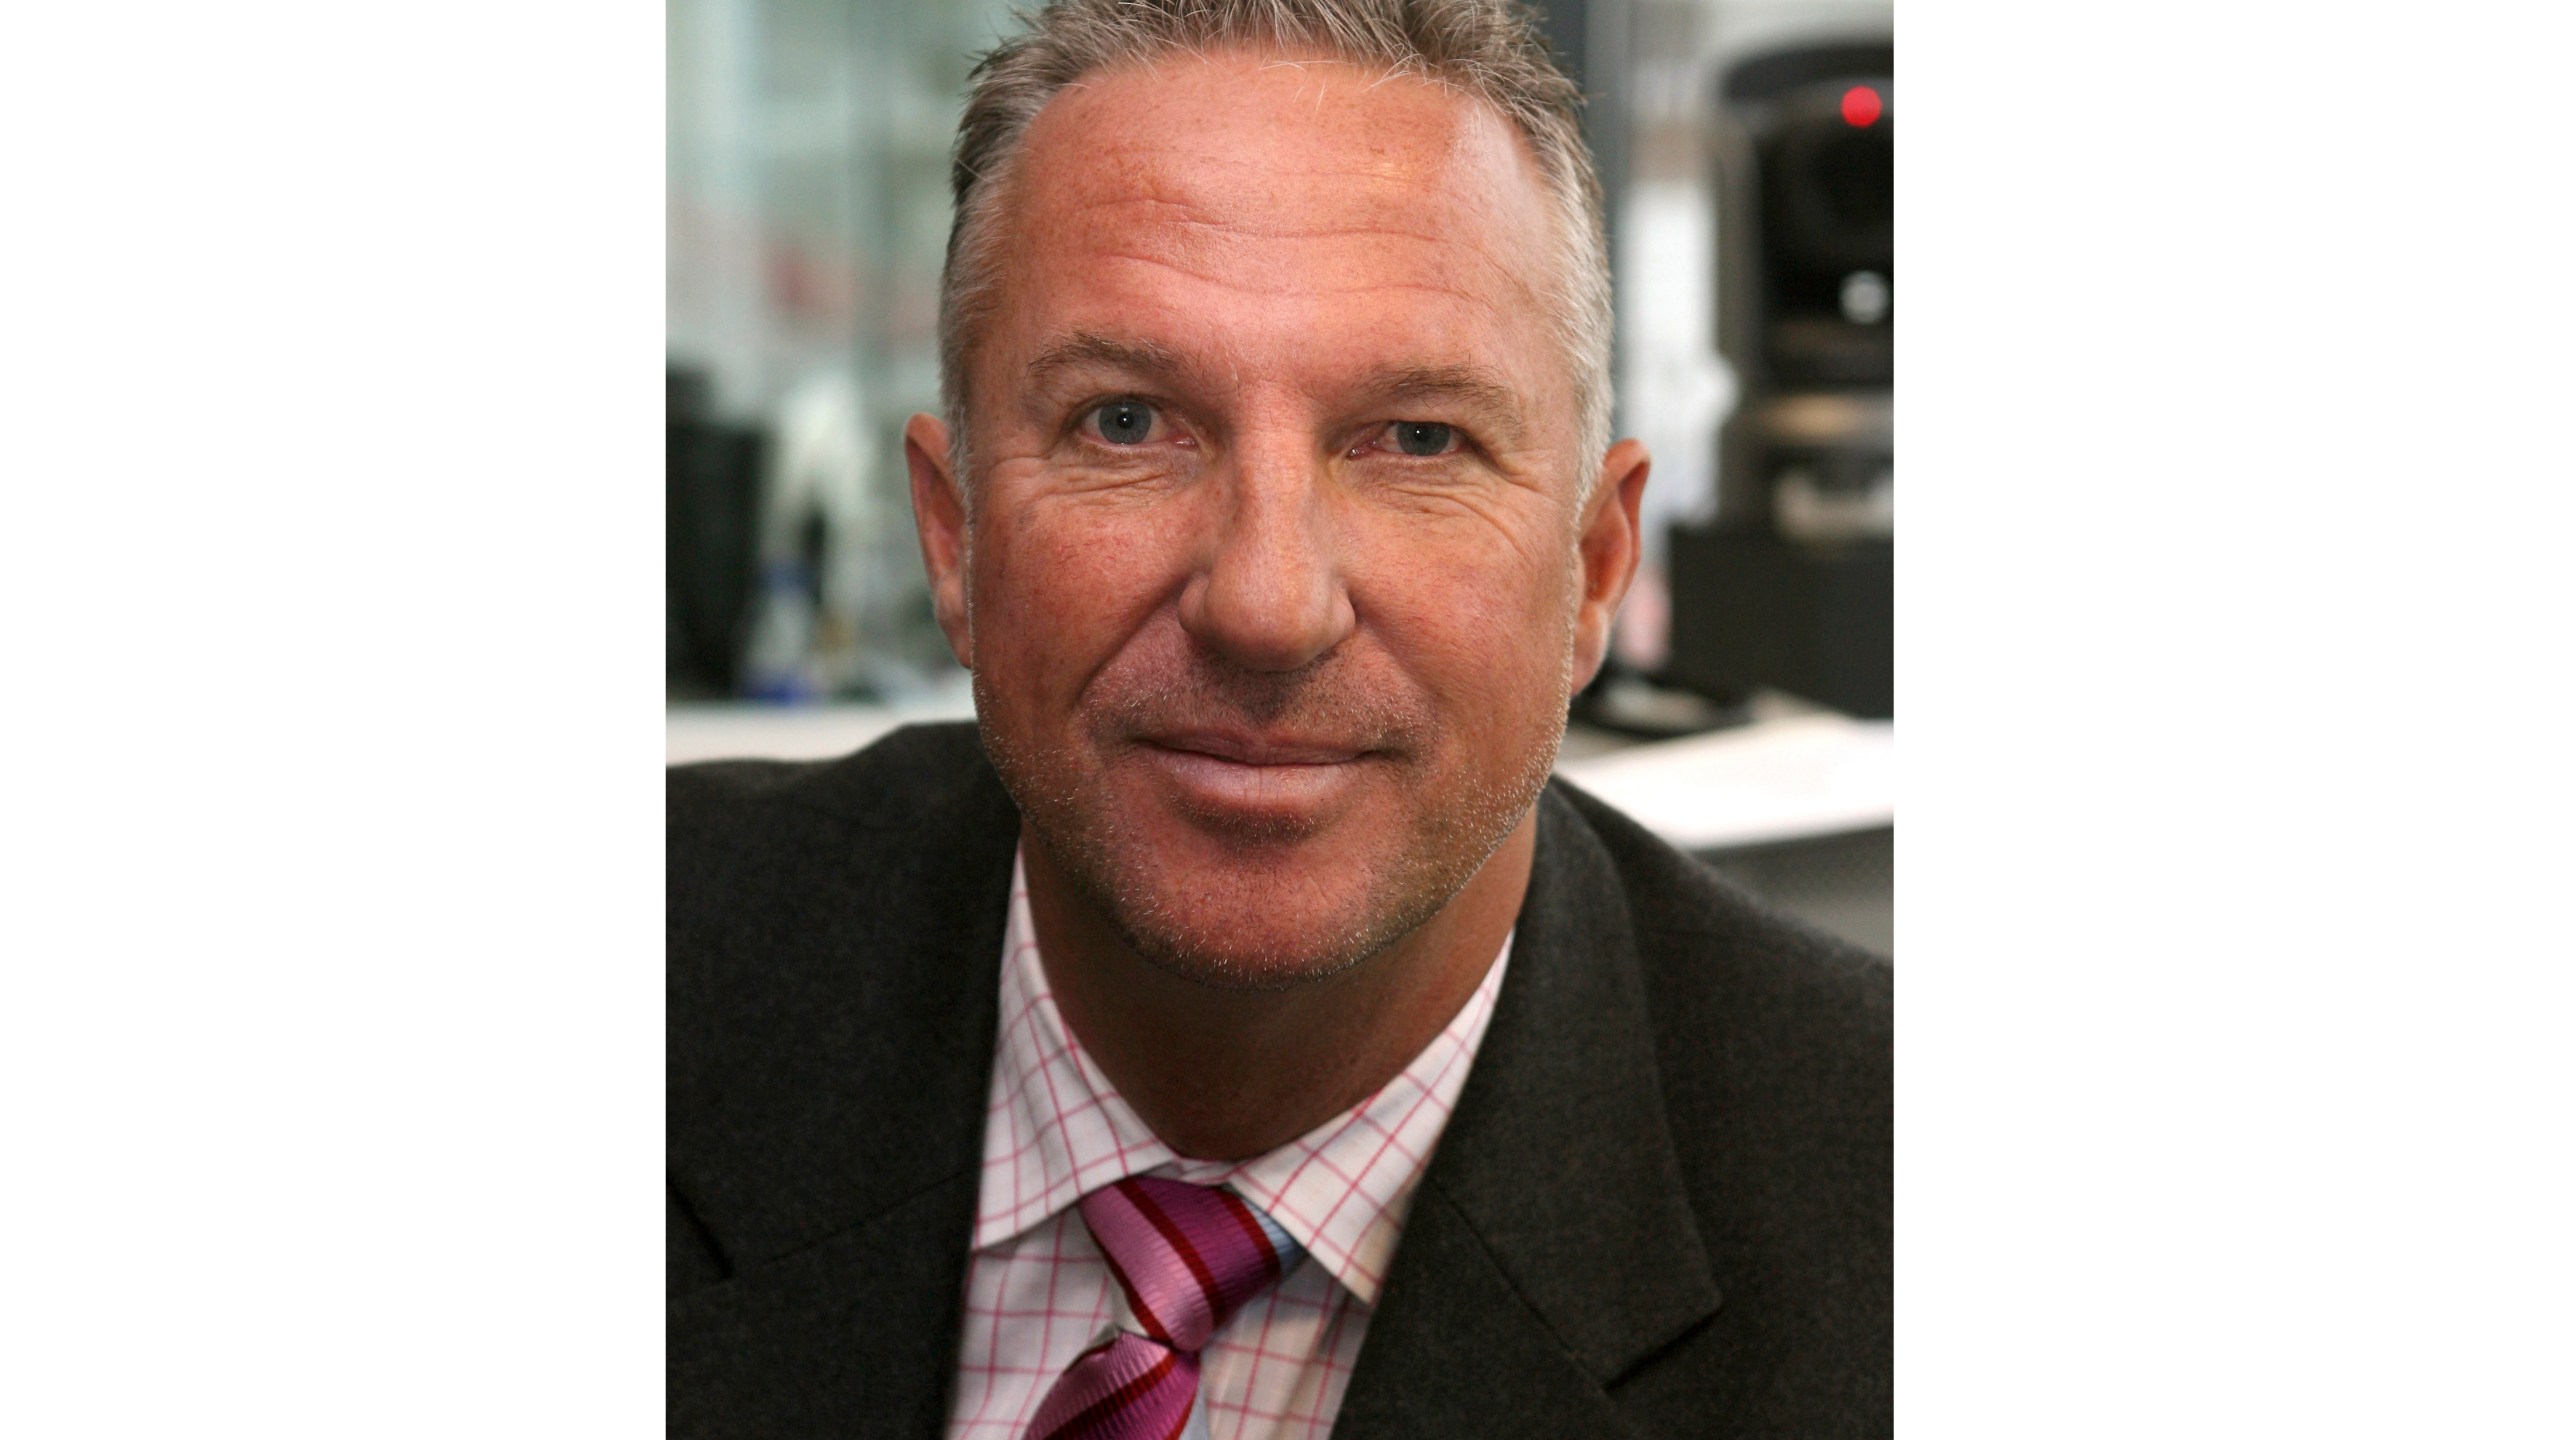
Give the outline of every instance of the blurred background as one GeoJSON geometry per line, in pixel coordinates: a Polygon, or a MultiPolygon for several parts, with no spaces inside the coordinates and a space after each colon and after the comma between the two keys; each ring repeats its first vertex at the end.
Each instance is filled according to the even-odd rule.
{"type": "MultiPolygon", "coordinates": [[[[1548,35],[1589,96],[1585,127],[1603,178],[1617,298],[1617,430],[1652,447],[1644,570],[1622,616],[1611,665],[1577,705],[1561,771],[1781,905],[1875,948],[1891,952],[1892,110],[1891,5],[1840,0],[1559,0],[1544,7],[1548,35]]],[[[968,689],[932,620],[908,509],[899,431],[909,413],[936,408],[935,298],[949,215],[947,162],[968,68],[1008,25],[1002,0],[670,0],[667,17],[667,682],[670,759],[843,754],[905,720],[968,716],[968,689]]]]}

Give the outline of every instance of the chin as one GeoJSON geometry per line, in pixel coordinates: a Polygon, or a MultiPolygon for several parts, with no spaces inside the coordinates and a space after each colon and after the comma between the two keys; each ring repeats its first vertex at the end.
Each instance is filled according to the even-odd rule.
{"type": "Polygon", "coordinates": [[[1246,840],[1232,832],[1209,836],[1159,807],[1122,792],[1096,809],[1025,807],[1044,847],[1090,911],[1103,918],[1144,962],[1179,978],[1220,989],[1281,990],[1316,983],[1351,970],[1412,931],[1440,908],[1463,880],[1415,872],[1411,849],[1372,831],[1378,816],[1354,830],[1246,840]]]}
{"type": "Polygon", "coordinates": [[[1232,875],[1191,883],[1118,885],[1107,891],[1087,893],[1143,960],[1168,974],[1211,988],[1273,992],[1321,982],[1354,969],[1428,920],[1446,902],[1447,894],[1349,897],[1368,886],[1354,884],[1334,891],[1329,902],[1287,883],[1266,889],[1232,875]]]}

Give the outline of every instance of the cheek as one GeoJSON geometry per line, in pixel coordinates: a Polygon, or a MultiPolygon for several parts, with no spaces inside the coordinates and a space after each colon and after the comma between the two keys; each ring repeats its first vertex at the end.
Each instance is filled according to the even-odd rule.
{"type": "Polygon", "coordinates": [[[1423,538],[1407,533],[1397,545],[1374,547],[1388,562],[1371,566],[1364,617],[1410,676],[1429,692],[1449,729],[1490,742],[1513,730],[1537,741],[1550,723],[1570,643],[1570,576],[1560,543],[1544,548],[1515,546],[1480,529],[1471,534],[1423,538]]]}
{"type": "Polygon", "coordinates": [[[980,654],[980,669],[1046,708],[1069,701],[1122,648],[1180,578],[1177,548],[1167,542],[1171,526],[1147,523],[1139,515],[1101,513],[1086,507],[1028,506],[1005,515],[988,515],[978,537],[972,570],[973,631],[980,654]]]}

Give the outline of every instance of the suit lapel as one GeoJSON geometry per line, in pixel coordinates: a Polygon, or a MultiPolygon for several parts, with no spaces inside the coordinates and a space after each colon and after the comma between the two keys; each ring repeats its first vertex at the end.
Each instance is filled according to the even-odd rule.
{"type": "Polygon", "coordinates": [[[727,1017],[741,1039],[680,1072],[713,1077],[685,1096],[688,1124],[669,1140],[671,1166],[727,1252],[732,1277],[676,1300],[669,1311],[670,1433],[709,1436],[921,1436],[940,1432],[954,1369],[976,1196],[1010,861],[1019,820],[969,736],[967,755],[929,758],[964,779],[938,794],[900,797],[908,810],[889,834],[861,806],[829,823],[824,787],[813,788],[780,838],[727,880],[759,922],[747,932],[763,953],[754,962],[694,968],[756,978],[752,991],[687,996],[689,1014],[727,1017]]]}
{"type": "Polygon", "coordinates": [[[953,1177],[882,1216],[674,1303],[669,1313],[669,1434],[693,1437],[920,1437],[939,1433],[948,1404],[976,1190],[974,1174],[953,1177]]]}
{"type": "Polygon", "coordinates": [[[1662,1105],[1625,893],[1596,835],[1551,793],[1540,803],[1537,859],[1500,998],[1462,1096],[1423,1178],[1334,1432],[1340,1440],[1427,1434],[1503,1437],[1625,1433],[1605,1388],[1642,1359],[1698,1325],[1721,1303],[1683,1186],[1662,1105]]]}

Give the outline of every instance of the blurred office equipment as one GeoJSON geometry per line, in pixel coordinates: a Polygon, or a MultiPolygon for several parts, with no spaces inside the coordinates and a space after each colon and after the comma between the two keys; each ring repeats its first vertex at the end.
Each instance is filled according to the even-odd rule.
{"type": "Polygon", "coordinates": [[[1666,675],[1716,696],[1771,687],[1864,717],[1892,714],[1892,51],[1888,36],[1772,45],[1730,65],[1715,83],[1716,325],[1719,347],[1733,370],[1740,396],[1721,433],[1713,513],[1670,526],[1671,633],[1666,675]]]}
{"type": "Polygon", "coordinates": [[[688,372],[693,415],[679,420],[677,383],[670,381],[668,698],[812,703],[834,698],[884,699],[932,684],[953,665],[933,618],[907,510],[901,427],[908,413],[937,408],[936,290],[948,220],[948,160],[969,64],[1003,32],[1008,0],[948,0],[930,5],[858,0],[669,0],[667,12],[667,352],[671,369],[688,372]]]}
{"type": "Polygon", "coordinates": [[[910,583],[905,568],[879,563],[884,550],[901,557],[912,547],[902,501],[876,475],[859,388],[842,371],[815,369],[785,393],[766,418],[739,420],[718,413],[707,373],[671,362],[668,373],[667,504],[668,694],[679,699],[731,698],[799,705],[835,696],[898,693],[930,683],[920,668],[880,639],[901,613],[910,583]]]}
{"type": "Polygon", "coordinates": [[[709,377],[698,369],[670,365],[667,392],[666,590],[667,598],[666,663],[669,694],[696,698],[731,695],[738,685],[755,584],[757,537],[763,511],[767,439],[761,427],[723,422],[714,415],[709,377]]]}

